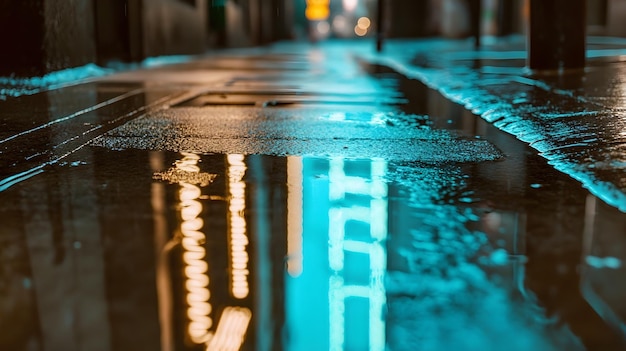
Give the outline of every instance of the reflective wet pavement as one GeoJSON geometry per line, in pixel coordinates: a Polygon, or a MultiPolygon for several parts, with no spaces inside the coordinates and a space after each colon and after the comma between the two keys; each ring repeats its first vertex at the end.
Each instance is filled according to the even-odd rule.
{"type": "Polygon", "coordinates": [[[471,42],[444,40],[391,42],[385,55],[368,55],[368,60],[391,66],[408,76],[420,79],[452,100],[462,104],[506,132],[529,144],[547,158],[554,167],[578,180],[596,196],[626,213],[626,184],[624,180],[624,150],[626,143],[623,132],[626,120],[623,107],[625,94],[623,77],[625,68],[626,41],[621,38],[589,37],[587,48],[587,65],[585,69],[560,72],[531,72],[525,66],[525,37],[514,36],[499,40],[493,39],[479,50],[474,50],[471,42]]]}
{"type": "Polygon", "coordinates": [[[381,67],[357,65],[343,49],[333,46],[264,52],[235,52],[184,65],[118,74],[99,81],[2,101],[2,135],[0,211],[0,349],[17,350],[620,350],[624,349],[624,261],[626,257],[626,216],[590,194],[577,181],[557,171],[530,148],[424,86],[381,67]]]}

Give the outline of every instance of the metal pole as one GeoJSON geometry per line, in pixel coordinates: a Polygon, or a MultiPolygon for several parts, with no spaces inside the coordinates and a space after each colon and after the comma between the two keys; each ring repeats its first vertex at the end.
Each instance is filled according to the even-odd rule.
{"type": "Polygon", "coordinates": [[[376,49],[378,53],[382,51],[384,36],[384,27],[385,7],[384,0],[378,0],[377,5],[377,28],[376,45],[376,49]]]}
{"type": "Polygon", "coordinates": [[[586,0],[530,0],[530,20],[528,42],[528,64],[531,69],[542,70],[558,70],[576,68],[583,68],[585,64],[586,28],[586,0]]]}

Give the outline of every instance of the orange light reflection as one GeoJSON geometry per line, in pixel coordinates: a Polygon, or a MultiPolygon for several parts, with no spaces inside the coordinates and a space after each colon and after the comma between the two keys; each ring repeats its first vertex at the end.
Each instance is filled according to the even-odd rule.
{"type": "MultiPolygon", "coordinates": [[[[203,220],[199,217],[203,209],[199,199],[201,195],[201,189],[195,185],[181,181],[179,195],[182,222],[180,227],[182,235],[183,261],[185,265],[184,272],[186,278],[185,287],[187,292],[186,301],[188,305],[187,314],[189,319],[188,332],[191,341],[198,344],[203,344],[209,341],[213,335],[210,329],[213,324],[211,317],[212,307],[209,301],[210,297],[208,270],[208,264],[205,259],[206,251],[203,245],[206,239],[205,235],[201,230],[203,226],[203,220]]],[[[176,168],[193,173],[199,173],[200,169],[197,165],[200,156],[190,153],[183,153],[183,159],[176,162],[176,168]]]]}
{"type": "Polygon", "coordinates": [[[244,212],[246,207],[245,198],[245,190],[246,186],[243,179],[247,168],[245,164],[243,155],[234,154],[227,156],[228,166],[229,192],[230,196],[229,205],[230,245],[231,271],[231,292],[234,297],[239,299],[243,299],[247,297],[249,293],[249,286],[248,279],[249,271],[247,270],[249,258],[246,248],[248,243],[247,228],[244,212]]]}

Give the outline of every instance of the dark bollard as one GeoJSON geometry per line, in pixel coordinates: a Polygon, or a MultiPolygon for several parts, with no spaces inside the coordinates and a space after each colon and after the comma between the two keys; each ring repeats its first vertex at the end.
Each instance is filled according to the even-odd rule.
{"type": "Polygon", "coordinates": [[[214,45],[217,47],[224,47],[227,45],[226,30],[226,1],[222,0],[211,0],[208,8],[209,28],[211,32],[215,33],[215,39],[214,45]]]}
{"type": "Polygon", "coordinates": [[[506,36],[514,33],[514,5],[513,1],[509,0],[501,0],[498,2],[497,25],[497,36],[506,36]]]}
{"type": "Polygon", "coordinates": [[[583,68],[585,64],[586,22],[586,0],[530,0],[530,22],[528,40],[528,63],[530,68],[536,70],[557,70],[579,68],[583,68]]]}
{"type": "Polygon", "coordinates": [[[384,19],[385,15],[384,6],[385,8],[384,0],[378,0],[377,5],[377,25],[376,46],[377,53],[382,51],[384,35],[384,19]]]}
{"type": "Polygon", "coordinates": [[[475,47],[479,48],[481,44],[481,4],[482,0],[468,0],[469,4],[470,20],[471,30],[471,34],[474,38],[475,42],[475,47]]]}

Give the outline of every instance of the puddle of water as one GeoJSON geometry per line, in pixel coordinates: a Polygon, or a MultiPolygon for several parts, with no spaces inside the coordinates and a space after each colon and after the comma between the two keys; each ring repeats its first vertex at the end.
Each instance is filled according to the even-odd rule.
{"type": "MultiPolygon", "coordinates": [[[[79,349],[100,344],[114,350],[193,350],[241,343],[241,350],[450,350],[497,350],[504,346],[513,350],[585,350],[570,328],[569,311],[550,299],[566,297],[584,304],[576,285],[568,284],[583,256],[565,257],[546,248],[547,241],[571,238],[570,233],[551,233],[583,222],[575,207],[564,202],[564,192],[578,192],[558,177],[541,178],[549,168],[517,178],[524,184],[543,184],[537,189],[520,184],[494,189],[489,176],[500,164],[431,166],[379,159],[283,157],[108,150],[93,147],[76,153],[83,162],[77,166],[59,166],[4,193],[2,205],[2,309],[0,345],[13,349],[79,349]],[[549,195],[534,196],[544,188],[549,195]]],[[[595,302],[618,314],[621,304],[606,294],[604,270],[588,264],[584,292],[594,291],[595,302]]],[[[602,336],[603,320],[578,313],[588,328],[599,325],[597,334],[602,336]]],[[[600,252],[594,245],[593,257],[623,257],[623,252],[600,252]]],[[[571,254],[583,248],[563,249],[571,254]]],[[[619,244],[619,237],[606,240],[619,244]]]]}

